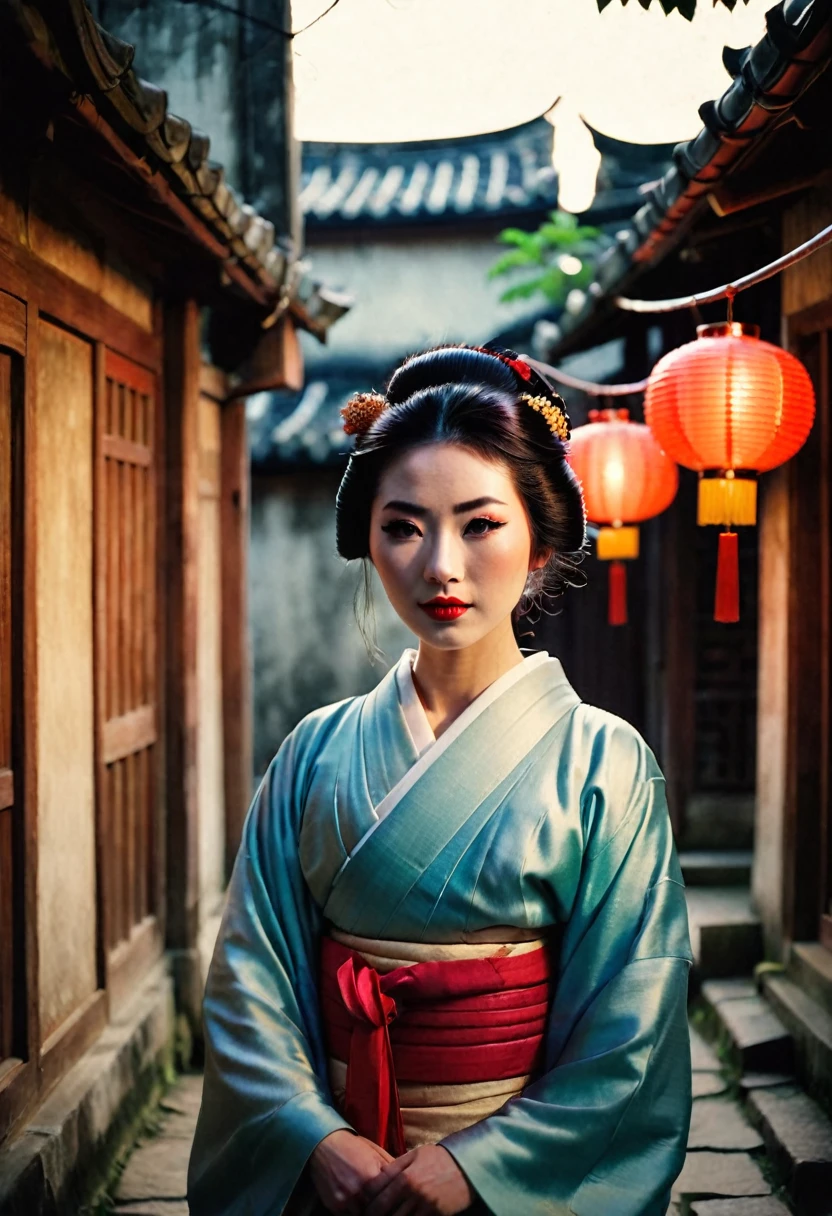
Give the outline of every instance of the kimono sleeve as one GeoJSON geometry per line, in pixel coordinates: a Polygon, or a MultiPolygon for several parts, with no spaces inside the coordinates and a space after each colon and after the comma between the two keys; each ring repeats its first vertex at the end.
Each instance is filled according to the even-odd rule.
{"type": "Polygon", "coordinates": [[[590,772],[580,802],[585,847],[576,897],[564,935],[559,975],[547,1032],[547,1071],[498,1113],[442,1141],[494,1216],[623,1216],[665,1216],[672,1184],[683,1165],[691,1110],[690,1046],[686,1004],[690,950],[684,889],[672,839],[662,777],[648,748],[630,727],[606,725],[592,742],[590,772]]]}
{"type": "Polygon", "coordinates": [[[316,966],[320,916],[303,879],[297,850],[305,774],[314,748],[301,724],[277,754],[249,811],[228,892],[227,903],[207,981],[203,1010],[206,1051],[203,1099],[189,1166],[188,1195],[192,1216],[259,1216],[282,1212],[314,1147],[330,1132],[349,1126],[333,1108],[326,1075],[316,988],[316,966]]]}

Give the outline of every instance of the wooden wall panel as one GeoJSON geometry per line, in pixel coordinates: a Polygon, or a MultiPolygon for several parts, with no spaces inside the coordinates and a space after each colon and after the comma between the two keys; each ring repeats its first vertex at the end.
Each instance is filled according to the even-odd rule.
{"type": "MultiPolygon", "coordinates": [[[[782,278],[782,307],[784,316],[789,317],[803,310],[829,300],[832,277],[832,246],[827,246],[803,261],[785,271],[782,278]]],[[[832,174],[827,179],[809,191],[794,205],[786,209],[783,216],[783,246],[784,252],[800,245],[832,222],[832,174]]]]}
{"type": "Polygon", "coordinates": [[[33,488],[38,498],[37,603],[38,631],[38,916],[40,1013],[44,1040],[97,989],[95,869],[92,568],[93,539],[92,520],[93,351],[90,345],[49,322],[39,321],[37,485],[33,488]]]}
{"type": "Polygon", "coordinates": [[[199,713],[197,728],[197,771],[199,818],[199,874],[201,919],[211,913],[220,901],[225,879],[225,816],[223,739],[221,535],[220,513],[221,407],[213,398],[201,392],[199,404],[199,517],[197,639],[197,674],[199,713]]]}
{"type": "Polygon", "coordinates": [[[224,405],[222,411],[222,490],[221,505],[223,705],[226,838],[226,875],[230,874],[240,842],[243,822],[252,796],[253,760],[253,723],[251,649],[248,601],[248,564],[250,521],[250,477],[245,408],[245,400],[234,400],[224,405]]]}

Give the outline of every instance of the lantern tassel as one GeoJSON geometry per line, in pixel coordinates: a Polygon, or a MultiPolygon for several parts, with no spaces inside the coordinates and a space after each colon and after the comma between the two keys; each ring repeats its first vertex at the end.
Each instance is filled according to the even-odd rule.
{"type": "Polygon", "coordinates": [[[609,570],[608,623],[612,626],[624,625],[628,623],[627,604],[627,584],[626,567],[622,561],[611,561],[609,570]]]}
{"type": "Polygon", "coordinates": [[[736,532],[728,531],[720,533],[719,542],[714,617],[717,622],[732,623],[739,621],[739,583],[738,536],[736,532]]]}

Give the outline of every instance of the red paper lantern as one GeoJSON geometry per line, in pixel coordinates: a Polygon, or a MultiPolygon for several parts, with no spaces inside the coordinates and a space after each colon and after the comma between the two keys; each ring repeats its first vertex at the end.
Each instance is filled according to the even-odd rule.
{"type": "Polygon", "coordinates": [[[667,354],[656,364],[649,378],[645,400],[645,418],[661,446],[673,460],[700,473],[698,513],[699,525],[721,525],[714,619],[730,623],[739,619],[739,595],[737,535],[731,526],[756,524],[756,476],[785,462],[800,449],[810,432],[816,408],[812,382],[804,366],[790,353],[759,339],[759,327],[733,322],[699,326],[696,340],[667,354]]]}
{"type": "Polygon", "coordinates": [[[662,450],[648,426],[630,420],[627,409],[590,410],[589,424],[575,429],[571,436],[569,460],[583,487],[587,517],[600,526],[596,550],[598,558],[611,561],[609,573],[609,623],[615,625],[627,623],[625,560],[637,558],[639,553],[639,532],[637,524],[662,512],[674,499],[679,484],[676,464],[662,450]]]}

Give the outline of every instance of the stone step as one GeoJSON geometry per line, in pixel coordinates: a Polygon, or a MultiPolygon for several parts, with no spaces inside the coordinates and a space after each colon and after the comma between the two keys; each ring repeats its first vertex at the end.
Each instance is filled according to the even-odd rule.
{"type": "Polygon", "coordinates": [[[805,990],[786,974],[764,974],[762,980],[765,994],[773,1009],[793,1038],[796,1075],[803,1086],[832,1113],[832,1015],[805,990]]]}
{"type": "Polygon", "coordinates": [[[832,1017],[832,952],[817,942],[795,943],[791,949],[788,967],[788,976],[832,1017]]]}
{"type": "Polygon", "coordinates": [[[822,1110],[810,1097],[797,1087],[786,1087],[755,1090],[749,1097],[748,1112],[761,1131],[769,1156],[783,1180],[801,1216],[828,1216],[832,1210],[832,1123],[822,1110]]]}
{"type": "Polygon", "coordinates": [[[718,1038],[726,1047],[732,1063],[744,1074],[774,1074],[782,1078],[792,1075],[794,1044],[786,1026],[779,1020],[769,1004],[759,993],[751,979],[709,980],[702,985],[701,995],[716,1023],[718,1038]]]}
{"type": "Polygon", "coordinates": [[[750,886],[751,867],[753,854],[749,851],[739,850],[690,850],[679,853],[679,859],[685,881],[688,886],[750,886]]]}
{"type": "Polygon", "coordinates": [[[750,975],[763,953],[761,923],[752,910],[749,889],[743,886],[703,886],[687,888],[686,893],[695,967],[699,978],[744,976],[750,975]]]}
{"type": "Polygon", "coordinates": [[[694,1201],[709,1199],[720,1199],[748,1197],[763,1197],[771,1195],[772,1189],[754,1159],[746,1152],[691,1151],[687,1154],[683,1168],[672,1189],[672,1199],[682,1212],[687,1212],[694,1201]]]}

